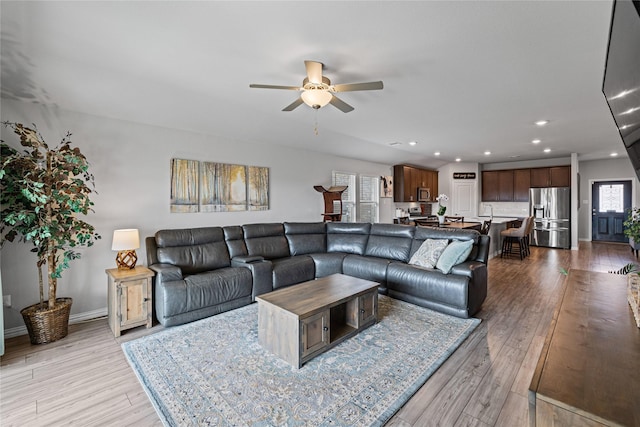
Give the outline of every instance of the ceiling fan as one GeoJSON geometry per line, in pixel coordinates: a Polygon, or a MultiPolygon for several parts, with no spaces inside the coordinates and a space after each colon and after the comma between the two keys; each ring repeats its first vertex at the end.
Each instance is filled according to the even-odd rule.
{"type": "Polygon", "coordinates": [[[336,97],[334,93],[343,92],[373,90],[379,90],[383,89],[383,81],[360,83],[344,84],[332,85],[330,80],[326,77],[322,75],[323,63],[315,61],[304,61],[306,69],[307,77],[303,79],[302,86],[286,86],[255,84],[250,84],[250,88],[278,89],[287,90],[294,90],[302,92],[298,99],[283,109],[282,111],[291,111],[304,103],[316,110],[330,103],[332,105],[345,113],[352,111],[353,107],[336,97]]]}

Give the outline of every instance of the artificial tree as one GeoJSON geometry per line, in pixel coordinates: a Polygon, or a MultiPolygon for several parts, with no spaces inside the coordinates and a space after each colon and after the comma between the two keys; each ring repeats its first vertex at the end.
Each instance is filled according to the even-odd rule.
{"type": "Polygon", "coordinates": [[[57,303],[57,281],[65,269],[69,268],[69,262],[82,256],[77,250],[80,246],[92,246],[95,240],[100,238],[94,227],[77,217],[93,211],[89,195],[95,191],[94,176],[88,172],[89,163],[79,149],[71,147],[71,134],[67,133],[58,146],[50,148],[34,127],[30,128],[18,123],[3,122],[4,126],[13,130],[20,138],[20,143],[25,149],[22,153],[2,142],[1,146],[2,158],[0,197],[1,212],[0,231],[0,244],[16,241],[32,241],[37,258],[36,264],[39,276],[40,303],[36,310],[44,311],[53,309],[57,303]],[[47,265],[48,303],[44,299],[44,284],[42,268],[47,265]]]}

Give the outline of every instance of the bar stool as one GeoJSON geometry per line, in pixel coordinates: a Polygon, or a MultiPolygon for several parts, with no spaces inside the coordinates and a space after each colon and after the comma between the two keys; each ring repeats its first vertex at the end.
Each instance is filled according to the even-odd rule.
{"type": "Polygon", "coordinates": [[[521,226],[518,228],[511,228],[501,231],[501,237],[503,238],[501,258],[505,256],[505,255],[518,254],[522,261],[527,254],[525,239],[529,225],[532,221],[534,217],[527,217],[522,222],[521,226]],[[518,244],[517,252],[514,252],[514,244],[518,244]]]}
{"type": "Polygon", "coordinates": [[[530,237],[534,227],[535,223],[534,217],[530,216],[532,217],[527,218],[529,219],[529,223],[526,231],[525,232],[525,237],[524,239],[526,251],[526,255],[530,255],[530,237]]]}

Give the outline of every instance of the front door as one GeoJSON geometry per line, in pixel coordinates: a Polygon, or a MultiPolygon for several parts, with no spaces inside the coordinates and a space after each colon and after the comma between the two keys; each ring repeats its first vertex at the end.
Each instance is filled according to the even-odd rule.
{"type": "Polygon", "coordinates": [[[592,241],[628,242],[628,238],[624,236],[624,227],[623,223],[626,219],[627,211],[631,206],[631,195],[632,185],[631,181],[608,181],[604,182],[594,182],[592,186],[592,241]]]}

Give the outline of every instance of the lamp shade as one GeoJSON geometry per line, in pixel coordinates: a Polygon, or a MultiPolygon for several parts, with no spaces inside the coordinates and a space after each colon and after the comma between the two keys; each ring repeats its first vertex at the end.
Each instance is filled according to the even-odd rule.
{"type": "Polygon", "coordinates": [[[320,108],[328,104],[331,100],[333,96],[329,91],[321,89],[309,89],[304,91],[301,95],[301,97],[305,104],[306,104],[313,108],[320,108]]]}
{"type": "Polygon", "coordinates": [[[138,229],[121,229],[119,230],[114,230],[112,244],[112,250],[117,251],[121,251],[134,249],[138,249],[140,246],[139,232],[138,229]]]}

